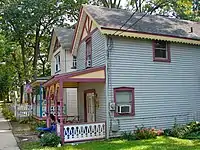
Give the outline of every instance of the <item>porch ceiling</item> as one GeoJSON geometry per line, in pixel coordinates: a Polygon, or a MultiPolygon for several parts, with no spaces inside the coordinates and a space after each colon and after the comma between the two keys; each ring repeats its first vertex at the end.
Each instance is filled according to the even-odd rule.
{"type": "Polygon", "coordinates": [[[78,87],[78,83],[85,82],[91,83],[92,82],[105,82],[105,66],[101,66],[103,67],[95,67],[79,71],[69,72],[71,73],[66,73],[58,75],[57,75],[53,77],[45,83],[44,84],[45,87],[50,86],[53,84],[58,83],[60,80],[63,84],[63,87],[68,88],[74,88],[78,87]]]}

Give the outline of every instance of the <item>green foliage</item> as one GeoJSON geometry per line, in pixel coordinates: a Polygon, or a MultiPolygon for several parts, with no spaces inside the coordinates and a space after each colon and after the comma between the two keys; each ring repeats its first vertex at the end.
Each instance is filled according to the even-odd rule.
{"type": "Polygon", "coordinates": [[[148,139],[156,138],[156,136],[160,136],[163,135],[163,130],[159,129],[160,130],[152,128],[147,128],[143,126],[141,127],[137,127],[136,125],[136,130],[133,131],[135,132],[122,132],[122,139],[125,139],[129,141],[132,140],[148,139]]]}
{"type": "Polygon", "coordinates": [[[155,139],[141,140],[130,141],[124,140],[115,139],[111,139],[104,141],[95,141],[80,143],[77,145],[73,145],[67,144],[60,148],[56,147],[51,148],[47,147],[46,148],[39,146],[41,145],[37,142],[24,142],[21,147],[21,150],[199,150],[200,146],[199,141],[195,140],[179,139],[177,138],[160,136],[155,139]]]}
{"type": "Polygon", "coordinates": [[[143,126],[141,127],[136,127],[136,130],[134,132],[136,139],[140,139],[138,140],[143,139],[147,139],[156,138],[157,134],[154,129],[150,128],[146,128],[143,126]]]}
{"type": "Polygon", "coordinates": [[[58,136],[54,133],[46,133],[41,137],[40,141],[42,146],[56,147],[60,144],[61,140],[59,136],[58,136]]]}
{"type": "Polygon", "coordinates": [[[171,129],[167,129],[164,131],[165,135],[170,136],[181,138],[186,138],[193,139],[191,138],[195,139],[200,138],[200,123],[198,122],[191,122],[185,125],[180,125],[174,124],[173,128],[171,129]]]}
{"type": "Polygon", "coordinates": [[[34,119],[32,117],[28,117],[23,119],[22,119],[18,122],[21,124],[31,124],[29,123],[34,122],[34,119]]]}
{"type": "Polygon", "coordinates": [[[29,122],[31,130],[35,131],[37,129],[35,128],[42,127],[46,127],[46,122],[44,121],[32,120],[34,121],[29,122]]]}
{"type": "Polygon", "coordinates": [[[13,121],[17,121],[16,117],[15,117],[13,112],[9,110],[9,106],[5,104],[2,106],[2,113],[6,119],[13,121]]]}
{"type": "Polygon", "coordinates": [[[122,132],[122,139],[129,140],[127,141],[135,140],[136,139],[135,135],[131,132],[122,132]]]}

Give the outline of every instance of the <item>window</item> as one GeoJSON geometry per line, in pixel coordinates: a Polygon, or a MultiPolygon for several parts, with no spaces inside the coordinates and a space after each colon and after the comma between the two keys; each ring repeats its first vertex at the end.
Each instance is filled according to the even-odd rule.
{"type": "Polygon", "coordinates": [[[73,56],[73,62],[71,70],[72,69],[76,69],[77,65],[77,61],[76,56],[73,56]]]}
{"type": "Polygon", "coordinates": [[[114,88],[114,100],[116,108],[115,112],[115,116],[133,116],[135,114],[134,97],[134,88],[126,87],[121,87],[119,88],[114,88]]]}
{"type": "Polygon", "coordinates": [[[59,72],[60,70],[60,54],[59,52],[56,56],[55,54],[55,72],[59,72]]]}
{"type": "Polygon", "coordinates": [[[171,61],[170,54],[170,47],[169,43],[168,43],[165,41],[161,41],[155,40],[157,41],[153,41],[153,60],[156,61],[165,62],[169,62],[171,61]]]}
{"type": "Polygon", "coordinates": [[[86,68],[88,68],[92,66],[92,42],[90,37],[88,40],[87,38],[86,45],[86,63],[85,61],[86,65],[86,68]]]}

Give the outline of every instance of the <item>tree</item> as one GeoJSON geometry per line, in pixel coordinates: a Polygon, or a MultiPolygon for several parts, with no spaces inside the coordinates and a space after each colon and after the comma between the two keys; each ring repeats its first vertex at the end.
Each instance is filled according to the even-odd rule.
{"type": "MultiPolygon", "coordinates": [[[[84,0],[76,0],[78,1],[70,0],[33,0],[35,1],[29,0],[14,0],[11,2],[8,0],[4,0],[1,4],[1,10],[0,23],[3,30],[6,38],[11,40],[12,42],[16,42],[20,48],[20,52],[14,52],[21,55],[23,66],[22,74],[21,74],[23,81],[29,82],[32,78],[32,74],[34,74],[34,79],[39,74],[38,69],[38,62],[42,62],[43,70],[43,75],[48,75],[44,72],[46,72],[48,50],[48,46],[46,43],[50,41],[50,32],[54,26],[69,26],[68,21],[73,21],[78,19],[77,15],[81,6],[81,4],[85,2],[84,0]]],[[[12,58],[17,61],[16,55],[12,54],[12,58]]]]}

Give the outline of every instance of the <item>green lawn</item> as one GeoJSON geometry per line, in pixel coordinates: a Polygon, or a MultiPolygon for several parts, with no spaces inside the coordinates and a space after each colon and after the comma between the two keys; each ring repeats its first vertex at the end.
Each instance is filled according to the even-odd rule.
{"type": "Polygon", "coordinates": [[[39,145],[39,143],[27,143],[23,145],[22,146],[22,150],[200,150],[200,140],[186,140],[169,137],[157,137],[157,139],[143,140],[132,141],[120,140],[97,141],[93,142],[85,143],[76,145],[76,146],[67,145],[63,147],[59,148],[41,148],[39,145]]]}

